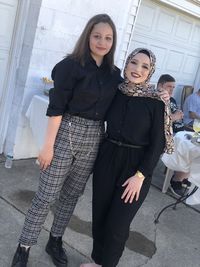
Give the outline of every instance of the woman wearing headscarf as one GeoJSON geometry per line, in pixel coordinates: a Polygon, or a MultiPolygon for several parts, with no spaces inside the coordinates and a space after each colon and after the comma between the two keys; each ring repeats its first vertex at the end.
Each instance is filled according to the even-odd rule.
{"type": "Polygon", "coordinates": [[[124,82],[120,84],[118,92],[108,112],[107,119],[107,137],[101,145],[95,165],[93,180],[93,244],[92,258],[95,263],[82,264],[81,267],[116,267],[124,249],[125,243],[128,238],[130,225],[134,217],[144,201],[150,188],[152,174],[161,154],[164,150],[170,154],[173,150],[173,137],[171,120],[169,114],[169,106],[162,101],[155,90],[149,85],[149,81],[155,70],[156,57],[150,50],[142,48],[138,48],[131,53],[127,59],[124,71],[124,82]]]}

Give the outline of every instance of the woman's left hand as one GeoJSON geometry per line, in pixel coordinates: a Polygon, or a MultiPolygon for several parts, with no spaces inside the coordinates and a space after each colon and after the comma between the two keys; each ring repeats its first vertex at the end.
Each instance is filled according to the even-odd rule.
{"type": "Polygon", "coordinates": [[[167,90],[163,89],[161,90],[163,91],[159,91],[158,94],[162,100],[164,102],[168,102],[170,100],[170,96],[167,90]]]}
{"type": "Polygon", "coordinates": [[[126,182],[121,186],[126,187],[122,195],[121,199],[124,199],[124,202],[127,203],[127,202],[132,203],[135,196],[136,202],[139,198],[140,191],[144,180],[144,179],[135,175],[126,180],[126,182]]]}

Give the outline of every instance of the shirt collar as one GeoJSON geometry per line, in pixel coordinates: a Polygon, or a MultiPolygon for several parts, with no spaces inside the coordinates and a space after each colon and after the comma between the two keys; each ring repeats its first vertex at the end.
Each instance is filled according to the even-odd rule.
{"type": "Polygon", "coordinates": [[[108,67],[108,65],[104,57],[102,64],[99,66],[97,66],[96,62],[91,55],[90,53],[88,56],[87,54],[85,61],[87,65],[88,63],[91,64],[95,65],[97,68],[102,69],[103,67],[103,69],[108,67]]]}

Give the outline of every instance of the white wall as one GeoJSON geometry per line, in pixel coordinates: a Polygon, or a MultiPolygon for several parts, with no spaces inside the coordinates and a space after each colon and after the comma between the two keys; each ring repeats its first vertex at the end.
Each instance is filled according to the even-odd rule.
{"type": "Polygon", "coordinates": [[[112,18],[116,24],[118,35],[118,45],[116,53],[116,58],[118,54],[118,48],[122,39],[123,29],[125,26],[131,0],[126,0],[126,6],[123,0],[114,1],[116,0],[102,0],[97,2],[96,0],[57,0],[59,1],[51,0],[43,0],[38,23],[32,54],[26,87],[27,87],[25,98],[25,108],[33,94],[40,92],[44,88],[40,78],[44,76],[49,76],[54,65],[64,57],[68,53],[72,50],[76,41],[83,29],[89,18],[98,13],[108,13],[112,18]]]}
{"type": "Polygon", "coordinates": [[[22,158],[27,157],[26,152],[28,146],[30,149],[30,156],[37,156],[37,151],[34,147],[30,147],[30,138],[31,134],[28,128],[28,122],[24,115],[27,109],[33,95],[38,94],[43,94],[44,85],[43,84],[41,78],[45,76],[50,77],[51,71],[54,65],[73,49],[76,41],[83,29],[89,18],[98,13],[106,13],[110,15],[116,25],[118,37],[116,56],[116,62],[119,57],[120,48],[122,44],[124,34],[124,30],[126,27],[130,9],[132,4],[137,4],[139,0],[103,0],[99,1],[93,0],[43,0],[38,21],[36,32],[29,69],[28,72],[24,97],[22,105],[22,114],[18,126],[14,149],[14,158],[22,158]]]}

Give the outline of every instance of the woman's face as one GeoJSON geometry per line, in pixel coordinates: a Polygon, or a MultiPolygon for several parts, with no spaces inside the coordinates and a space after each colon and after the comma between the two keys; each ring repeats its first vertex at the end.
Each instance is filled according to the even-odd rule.
{"type": "Polygon", "coordinates": [[[142,53],[139,53],[135,55],[128,64],[125,71],[126,76],[129,81],[136,84],[143,83],[147,78],[150,72],[150,59],[147,55],[142,53]]]}
{"type": "Polygon", "coordinates": [[[97,64],[102,62],[104,56],[109,53],[110,49],[112,48],[113,42],[113,31],[111,27],[108,23],[101,23],[103,22],[96,24],[91,32],[89,40],[89,45],[91,53],[91,55],[97,63],[97,64]]]}

